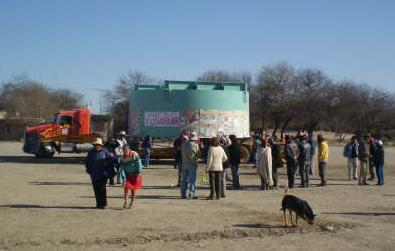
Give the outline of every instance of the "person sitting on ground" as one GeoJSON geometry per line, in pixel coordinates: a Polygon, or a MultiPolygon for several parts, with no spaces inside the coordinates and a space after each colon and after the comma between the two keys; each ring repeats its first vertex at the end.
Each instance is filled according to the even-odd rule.
{"type": "Polygon", "coordinates": [[[141,160],[137,152],[131,150],[125,145],[123,149],[123,154],[120,160],[120,171],[121,175],[125,181],[123,185],[124,189],[124,203],[123,208],[131,208],[134,204],[137,190],[141,188],[142,184],[142,165],[141,160]],[[128,197],[129,189],[131,192],[131,200],[128,206],[128,197]]]}

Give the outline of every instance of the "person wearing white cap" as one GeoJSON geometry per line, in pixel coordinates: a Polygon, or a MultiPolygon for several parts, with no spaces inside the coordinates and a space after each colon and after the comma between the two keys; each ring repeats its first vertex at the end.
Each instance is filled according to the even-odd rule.
{"type": "Polygon", "coordinates": [[[189,189],[189,199],[197,199],[195,185],[196,179],[196,175],[198,164],[198,159],[200,156],[200,152],[199,145],[195,142],[199,140],[196,133],[192,133],[190,138],[188,142],[183,143],[181,146],[182,168],[181,183],[181,199],[186,199],[187,198],[186,194],[189,189]]]}
{"type": "MultiPolygon", "coordinates": [[[[121,184],[121,177],[123,182],[125,181],[120,174],[119,167],[120,160],[123,154],[123,150],[125,146],[128,146],[127,138],[126,140],[127,135],[125,131],[121,131],[117,134],[117,138],[116,141],[118,146],[115,148],[114,152],[117,159],[117,166],[116,164],[117,172],[117,184],[121,184]]],[[[112,184],[114,183],[112,180],[112,184]]]]}
{"type": "Polygon", "coordinates": [[[98,138],[92,143],[94,147],[91,151],[89,151],[85,161],[86,171],[90,176],[96,200],[96,208],[103,209],[107,206],[106,189],[106,183],[108,178],[112,176],[111,170],[114,170],[113,167],[115,160],[107,149],[103,147],[103,143],[101,138],[98,138]]]}

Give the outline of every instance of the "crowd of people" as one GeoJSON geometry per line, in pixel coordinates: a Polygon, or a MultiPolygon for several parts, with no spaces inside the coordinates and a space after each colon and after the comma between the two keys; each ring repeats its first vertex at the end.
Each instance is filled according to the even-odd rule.
{"type": "MultiPolygon", "coordinates": [[[[228,180],[232,182],[232,191],[241,189],[239,174],[239,167],[241,160],[241,144],[234,134],[228,136],[221,134],[206,141],[200,139],[195,132],[185,131],[174,141],[175,157],[175,166],[178,170],[178,185],[181,199],[198,199],[196,187],[198,164],[202,159],[208,177],[210,193],[206,198],[210,200],[225,198],[226,189],[228,180]],[[231,178],[228,174],[229,169],[231,173],[231,178]]],[[[322,135],[318,135],[315,140],[312,135],[301,131],[295,136],[286,135],[278,139],[274,136],[254,136],[252,159],[253,163],[261,182],[260,190],[270,190],[279,188],[278,169],[286,165],[287,182],[286,186],[291,189],[296,188],[295,175],[300,175],[300,188],[311,187],[311,178],[314,174],[314,163],[318,163],[318,172],[320,179],[318,186],[327,186],[327,164],[329,157],[329,146],[327,141],[322,135]],[[317,154],[317,162],[314,160],[317,154]]],[[[133,207],[136,199],[136,191],[142,187],[142,169],[149,166],[151,153],[153,148],[151,135],[146,135],[140,149],[139,145],[128,144],[126,132],[122,131],[117,134],[117,138],[105,146],[100,138],[93,142],[94,147],[88,154],[86,158],[86,172],[90,175],[98,209],[107,207],[106,192],[106,185],[108,180],[110,185],[114,185],[114,177],[117,177],[117,183],[122,185],[124,192],[124,209],[133,207]],[[128,203],[129,191],[131,195],[130,203],[128,203]],[[138,155],[140,150],[143,156],[138,155]]],[[[352,137],[350,142],[345,146],[343,154],[347,161],[349,180],[357,180],[359,185],[366,185],[377,178],[377,185],[384,185],[383,169],[384,163],[384,153],[383,142],[372,135],[366,135],[357,140],[356,136],[352,137]],[[368,169],[371,175],[367,178],[368,169]]]]}
{"type": "Polygon", "coordinates": [[[343,156],[347,159],[348,171],[348,180],[358,180],[358,185],[369,185],[368,181],[373,181],[377,178],[377,185],[384,185],[384,176],[383,172],[384,162],[384,151],[383,142],[379,139],[372,135],[364,135],[358,140],[356,136],[351,137],[351,139],[349,143],[344,146],[343,156]],[[367,179],[368,171],[369,170],[370,177],[367,179]]]}

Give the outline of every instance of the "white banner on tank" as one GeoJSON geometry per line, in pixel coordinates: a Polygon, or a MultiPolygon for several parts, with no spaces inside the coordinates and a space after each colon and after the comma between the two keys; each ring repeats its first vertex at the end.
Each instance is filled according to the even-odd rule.
{"type": "Polygon", "coordinates": [[[180,123],[180,117],[179,112],[144,112],[144,125],[147,126],[151,126],[170,127],[178,127],[180,123]]]}

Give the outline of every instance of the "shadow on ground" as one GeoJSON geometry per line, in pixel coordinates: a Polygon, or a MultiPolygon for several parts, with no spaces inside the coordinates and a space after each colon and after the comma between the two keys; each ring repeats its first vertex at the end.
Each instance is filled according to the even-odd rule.
{"type": "Polygon", "coordinates": [[[37,158],[32,156],[0,156],[0,163],[11,163],[32,164],[79,164],[83,165],[85,157],[86,156],[76,157],[56,157],[48,159],[37,158]]]}
{"type": "Polygon", "coordinates": [[[74,206],[50,206],[40,205],[22,204],[14,204],[10,205],[0,205],[0,208],[5,208],[24,209],[75,209],[79,210],[90,209],[97,209],[94,207],[74,206]]]}
{"type": "Polygon", "coordinates": [[[244,228],[261,229],[266,229],[283,228],[287,228],[286,226],[282,225],[276,225],[260,224],[235,224],[237,225],[232,225],[232,227],[244,228]]]}
{"type": "Polygon", "coordinates": [[[49,185],[60,186],[77,185],[91,185],[91,183],[79,182],[71,182],[53,181],[35,181],[33,182],[28,182],[32,185],[49,185]]]}
{"type": "MultiPolygon", "coordinates": [[[[138,200],[142,199],[143,200],[180,200],[180,197],[178,196],[157,195],[156,195],[137,195],[136,198],[138,200]]],[[[121,195],[117,196],[107,196],[108,199],[121,199],[125,198],[121,195]]],[[[90,196],[78,196],[81,198],[88,198],[92,199],[96,198],[92,195],[88,195],[90,196]]]]}
{"type": "Polygon", "coordinates": [[[346,215],[363,216],[395,216],[395,212],[345,212],[333,213],[330,212],[326,213],[322,213],[320,214],[335,215],[346,215]]]}

